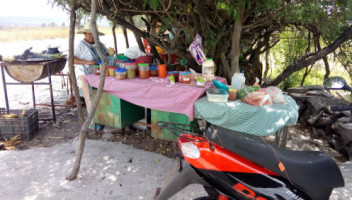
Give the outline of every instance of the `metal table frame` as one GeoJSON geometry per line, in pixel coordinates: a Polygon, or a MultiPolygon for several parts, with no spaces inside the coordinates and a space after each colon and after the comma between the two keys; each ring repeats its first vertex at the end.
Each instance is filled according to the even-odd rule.
{"type": "Polygon", "coordinates": [[[38,120],[48,121],[53,120],[56,124],[55,108],[53,94],[51,77],[52,75],[50,71],[50,65],[46,65],[48,72],[48,77],[49,82],[41,82],[23,83],[19,82],[15,83],[14,82],[8,83],[6,81],[5,75],[5,71],[4,69],[6,64],[4,63],[0,63],[1,67],[2,77],[3,86],[4,90],[5,101],[6,105],[6,109],[10,109],[8,100],[7,89],[7,85],[31,85],[32,87],[33,107],[36,108],[35,92],[34,85],[49,85],[50,90],[51,106],[52,114],[52,118],[42,118],[38,120]]]}

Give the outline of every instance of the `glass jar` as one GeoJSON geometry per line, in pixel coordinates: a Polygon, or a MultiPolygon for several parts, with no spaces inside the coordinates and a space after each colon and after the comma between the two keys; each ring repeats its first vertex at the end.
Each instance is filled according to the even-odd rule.
{"type": "Polygon", "coordinates": [[[158,75],[158,66],[154,65],[152,65],[152,67],[151,65],[149,69],[150,75],[150,76],[157,77],[158,75]]]}
{"type": "Polygon", "coordinates": [[[137,67],[135,63],[127,63],[126,62],[125,67],[127,71],[127,78],[129,79],[136,78],[136,69],[137,67]]]}
{"type": "Polygon", "coordinates": [[[149,68],[149,64],[147,63],[140,63],[138,64],[139,72],[139,78],[144,79],[148,79],[150,76],[149,68]]]}
{"type": "Polygon", "coordinates": [[[127,70],[124,68],[117,68],[119,69],[115,69],[115,73],[116,79],[121,80],[126,79],[127,70]]]}
{"type": "Polygon", "coordinates": [[[172,72],[168,72],[169,76],[174,76],[175,83],[176,82],[180,81],[179,80],[179,71],[170,71],[172,72]]]}
{"type": "Polygon", "coordinates": [[[192,76],[191,72],[183,72],[185,73],[180,73],[180,81],[181,83],[185,83],[190,84],[191,82],[192,76]]]}
{"type": "Polygon", "coordinates": [[[94,74],[96,75],[100,75],[100,66],[98,65],[94,65],[94,74]]]}

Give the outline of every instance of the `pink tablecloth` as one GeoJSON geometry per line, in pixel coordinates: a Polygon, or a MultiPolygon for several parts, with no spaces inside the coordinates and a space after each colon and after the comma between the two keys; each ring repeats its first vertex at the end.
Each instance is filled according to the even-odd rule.
{"type": "MultiPolygon", "coordinates": [[[[184,114],[189,117],[191,122],[193,119],[193,103],[205,94],[205,90],[213,85],[212,82],[207,82],[204,88],[192,86],[188,84],[178,83],[174,85],[170,85],[167,78],[152,77],[148,79],[140,79],[138,78],[134,79],[118,80],[113,77],[106,77],[103,90],[124,100],[143,107],[164,111],[184,114]]],[[[86,76],[86,79],[90,86],[98,88],[99,82],[99,76],[91,74],[86,76]]],[[[227,84],[226,78],[216,77],[217,81],[227,84]]]]}

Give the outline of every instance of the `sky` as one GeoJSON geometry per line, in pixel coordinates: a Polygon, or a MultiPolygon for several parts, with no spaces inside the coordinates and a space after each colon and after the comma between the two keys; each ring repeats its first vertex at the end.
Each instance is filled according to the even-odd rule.
{"type": "Polygon", "coordinates": [[[51,4],[48,3],[48,0],[0,0],[0,17],[31,17],[50,18],[54,18],[69,19],[69,14],[65,11],[62,10],[57,7],[52,8],[51,4]]]}

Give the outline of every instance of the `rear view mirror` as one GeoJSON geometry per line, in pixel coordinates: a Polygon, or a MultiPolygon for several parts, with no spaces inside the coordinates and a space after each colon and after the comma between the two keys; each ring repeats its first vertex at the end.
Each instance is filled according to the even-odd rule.
{"type": "Polygon", "coordinates": [[[325,80],[323,84],[325,88],[330,89],[344,89],[346,85],[346,82],[344,78],[340,77],[329,77],[329,78],[325,80]]]}

